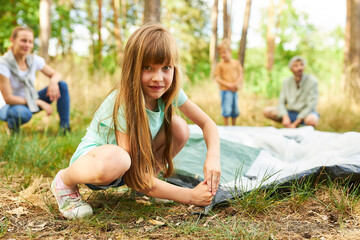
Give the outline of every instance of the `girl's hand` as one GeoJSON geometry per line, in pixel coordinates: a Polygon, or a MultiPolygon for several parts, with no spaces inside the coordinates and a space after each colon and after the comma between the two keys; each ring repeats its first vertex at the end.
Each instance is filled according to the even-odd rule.
{"type": "Polygon", "coordinates": [[[36,102],[39,107],[47,112],[47,115],[51,115],[53,110],[52,109],[51,105],[46,102],[39,99],[37,99],[36,102]]]}
{"type": "Polygon", "coordinates": [[[199,206],[206,206],[210,204],[211,204],[213,196],[208,190],[207,184],[204,182],[200,182],[192,191],[190,204],[193,204],[199,206]]]}
{"type": "Polygon", "coordinates": [[[207,184],[208,190],[212,195],[215,195],[218,189],[219,184],[220,182],[221,172],[221,168],[220,159],[217,157],[207,157],[205,161],[204,167],[203,169],[205,181],[203,181],[207,184]]]}

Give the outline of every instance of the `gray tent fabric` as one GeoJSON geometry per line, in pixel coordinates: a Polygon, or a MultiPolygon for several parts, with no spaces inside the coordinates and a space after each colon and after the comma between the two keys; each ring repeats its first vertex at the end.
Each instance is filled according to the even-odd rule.
{"type": "MultiPolygon", "coordinates": [[[[325,173],[332,179],[339,178],[345,178],[351,175],[354,180],[360,180],[360,132],[333,133],[318,131],[311,127],[303,127],[295,129],[279,129],[271,127],[246,127],[234,126],[230,127],[218,126],[220,138],[222,176],[219,189],[211,205],[205,208],[205,213],[215,205],[224,202],[234,197],[235,192],[239,194],[246,191],[250,191],[260,186],[265,187],[274,184],[282,184],[309,176],[315,176],[325,173]]],[[[204,179],[202,170],[206,154],[206,148],[201,129],[195,125],[189,125],[190,131],[190,140],[174,159],[176,174],[167,180],[171,183],[182,186],[192,188],[204,179]]]]}

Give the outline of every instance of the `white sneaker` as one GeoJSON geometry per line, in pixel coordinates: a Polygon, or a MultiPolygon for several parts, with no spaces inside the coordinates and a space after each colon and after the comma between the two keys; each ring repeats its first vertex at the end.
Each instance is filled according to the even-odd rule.
{"type": "Polygon", "coordinates": [[[71,189],[64,189],[56,188],[56,178],[61,176],[57,175],[53,181],[51,185],[51,190],[57,201],[59,208],[60,211],[64,217],[70,219],[81,218],[92,215],[93,211],[90,205],[81,199],[81,195],[80,194],[77,186],[71,189]]]}

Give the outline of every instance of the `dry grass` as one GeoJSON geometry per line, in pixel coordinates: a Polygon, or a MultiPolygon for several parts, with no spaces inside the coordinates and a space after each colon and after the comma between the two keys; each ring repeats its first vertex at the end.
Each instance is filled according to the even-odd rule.
{"type": "MultiPolygon", "coordinates": [[[[284,195],[281,199],[271,202],[266,198],[259,199],[258,204],[269,204],[265,209],[250,215],[240,204],[236,202],[216,207],[209,216],[201,217],[195,212],[202,212],[202,208],[196,208],[177,203],[165,204],[157,204],[146,199],[135,198],[130,192],[107,191],[100,193],[93,193],[82,187],[81,192],[95,210],[95,216],[88,219],[71,221],[64,219],[59,213],[54,199],[49,190],[49,184],[52,179],[41,175],[46,171],[48,177],[51,170],[34,168],[31,179],[20,171],[9,172],[4,170],[7,163],[0,161],[0,233],[0,237],[8,239],[158,239],[293,239],[360,239],[360,225],[358,200],[340,185],[322,185],[301,196],[300,189],[293,189],[293,195],[284,195]]],[[[90,76],[85,63],[80,64],[68,59],[52,65],[62,73],[69,86],[71,97],[73,137],[63,138],[49,136],[54,143],[54,150],[63,152],[59,153],[64,159],[48,165],[57,168],[67,165],[68,160],[81,137],[80,133],[84,132],[93,112],[108,92],[116,79],[116,74],[112,76],[100,71],[90,76]]],[[[360,131],[360,107],[347,101],[343,94],[323,91],[320,97],[319,108],[321,119],[318,129],[326,131],[360,131]]],[[[271,126],[280,127],[280,125],[265,119],[262,114],[262,108],[269,105],[276,105],[276,99],[269,99],[242,91],[239,95],[241,114],[237,125],[248,126],[271,126]]],[[[214,82],[205,81],[195,86],[186,83],[184,87],[189,97],[203,109],[218,125],[222,124],[218,87],[214,82]]],[[[26,133],[33,131],[33,127],[42,132],[47,132],[47,128],[56,129],[57,116],[47,117],[41,112],[25,127],[26,133]]],[[[43,86],[48,82],[41,76],[38,87],[43,86]]],[[[34,139],[39,143],[44,144],[44,138],[34,139]]],[[[0,134],[4,133],[6,127],[2,124],[0,134]]]]}

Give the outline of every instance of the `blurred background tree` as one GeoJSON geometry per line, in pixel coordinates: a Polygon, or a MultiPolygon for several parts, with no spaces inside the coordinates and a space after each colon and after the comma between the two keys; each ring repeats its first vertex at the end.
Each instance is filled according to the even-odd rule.
{"type": "Polygon", "coordinates": [[[33,29],[36,37],[35,50],[46,58],[46,53],[51,53],[51,61],[61,61],[65,58],[76,59],[87,59],[90,73],[100,70],[113,74],[119,68],[125,43],[130,34],[139,26],[148,21],[154,20],[159,21],[168,27],[175,36],[181,51],[181,59],[190,83],[196,83],[208,80],[218,59],[216,49],[217,39],[227,38],[232,39],[234,58],[239,58],[243,64],[246,82],[245,91],[269,97],[276,97],[279,92],[282,80],[288,75],[287,62],[295,54],[304,55],[309,62],[308,71],[314,74],[320,79],[322,88],[337,90],[344,85],[354,97],[359,95],[359,27],[359,0],[347,0],[348,25],[345,38],[345,30],[339,27],[326,34],[322,33],[310,22],[307,14],[295,8],[291,0],[271,0],[262,13],[262,22],[251,22],[252,10],[251,0],[247,0],[244,12],[233,12],[233,0],[169,0],[165,1],[153,0],[37,0],[3,1],[0,7],[0,54],[5,53],[10,44],[9,38],[12,28],[18,25],[26,25],[33,29]],[[266,46],[247,47],[247,29],[255,29],[261,32],[266,46]],[[241,15],[244,20],[242,25],[233,21],[233,15],[241,15]],[[241,36],[236,36],[231,29],[242,29],[241,36]],[[46,3],[48,11],[42,11],[41,5],[46,3]],[[343,76],[343,83],[339,80],[343,76]],[[217,23],[222,19],[222,24],[217,23]],[[48,21],[49,13],[51,17],[48,21]]]}

